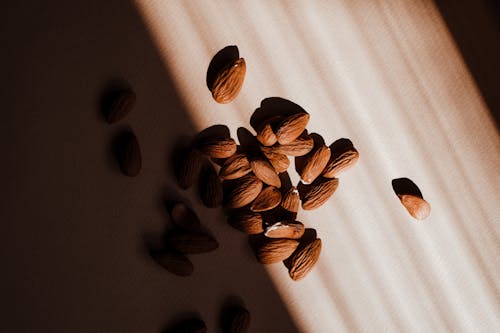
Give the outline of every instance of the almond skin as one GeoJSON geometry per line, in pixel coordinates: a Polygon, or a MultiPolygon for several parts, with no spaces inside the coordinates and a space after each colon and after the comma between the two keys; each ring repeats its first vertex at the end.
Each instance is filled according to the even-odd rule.
{"type": "Polygon", "coordinates": [[[284,145],[290,143],[300,136],[305,129],[308,123],[310,118],[309,114],[304,112],[305,113],[297,113],[287,117],[281,121],[277,128],[276,133],[277,140],[279,144],[284,145]]]}
{"type": "Polygon", "coordinates": [[[124,138],[123,147],[119,157],[119,162],[121,170],[124,174],[130,177],[134,177],[138,175],[142,167],[142,160],[140,147],[136,137],[133,133],[130,133],[124,138]]]}
{"type": "Polygon", "coordinates": [[[301,173],[301,177],[302,181],[306,184],[310,184],[322,173],[330,158],[331,153],[330,148],[325,145],[323,145],[316,148],[305,157],[305,162],[302,169],[301,173]]]}
{"type": "Polygon", "coordinates": [[[245,154],[241,153],[237,153],[230,157],[223,163],[221,168],[219,172],[219,176],[223,179],[227,180],[236,179],[244,176],[252,171],[249,161],[245,154]]]}
{"type": "Polygon", "coordinates": [[[171,210],[170,214],[174,223],[178,226],[186,230],[192,231],[196,231],[200,229],[201,225],[200,221],[196,213],[185,204],[181,202],[174,204],[171,210]]]}
{"type": "Polygon", "coordinates": [[[290,165],[290,161],[286,155],[272,151],[273,150],[266,150],[268,151],[263,151],[263,152],[265,156],[269,161],[277,173],[281,173],[286,171],[290,165]]]}
{"type": "Polygon", "coordinates": [[[212,87],[212,95],[215,101],[222,104],[230,103],[233,99],[234,100],[239,93],[242,87],[244,80],[246,72],[246,63],[244,58],[240,58],[225,68],[217,75],[214,83],[212,87]]]}
{"type": "Polygon", "coordinates": [[[266,146],[270,146],[274,145],[277,141],[277,137],[272,128],[272,126],[270,122],[265,122],[258,131],[256,137],[262,145],[266,146]]]}
{"type": "Polygon", "coordinates": [[[151,257],[160,265],[168,271],[176,275],[181,276],[188,276],[192,274],[194,270],[194,267],[190,260],[184,255],[180,253],[168,250],[163,251],[157,251],[151,253],[151,257]]]}
{"type": "Polygon", "coordinates": [[[263,264],[269,264],[276,263],[282,261],[286,259],[295,251],[299,244],[299,242],[295,240],[287,239],[275,239],[267,242],[258,249],[256,255],[258,260],[263,264]]]}
{"type": "Polygon", "coordinates": [[[263,185],[262,181],[257,178],[254,174],[250,174],[245,176],[234,181],[233,185],[232,183],[228,191],[226,191],[225,196],[226,206],[229,208],[239,208],[244,206],[250,203],[258,196],[262,189],[263,185]]]}
{"type": "Polygon", "coordinates": [[[274,208],[280,204],[281,200],[281,192],[276,188],[272,186],[268,186],[260,192],[260,193],[252,203],[250,209],[255,212],[260,212],[270,210],[274,208]]]}
{"type": "Polygon", "coordinates": [[[218,159],[219,158],[226,158],[230,157],[236,153],[237,147],[236,143],[235,143],[234,139],[230,138],[212,138],[206,139],[201,141],[197,143],[197,148],[206,155],[212,158],[218,159]]]}
{"type": "Polygon", "coordinates": [[[313,149],[314,145],[314,140],[308,135],[304,132],[301,136],[297,138],[293,141],[288,144],[277,144],[271,147],[261,147],[261,149],[264,153],[269,152],[273,152],[283,154],[289,156],[302,156],[307,154],[313,149]]]}
{"type": "Polygon", "coordinates": [[[281,187],[281,181],[278,175],[275,170],[270,163],[266,159],[257,157],[251,160],[250,163],[252,169],[256,177],[260,179],[263,182],[269,185],[279,188],[281,187]]]}
{"type": "Polygon", "coordinates": [[[353,147],[348,150],[336,155],[332,152],[330,160],[325,168],[323,172],[323,177],[332,178],[336,177],[340,173],[350,168],[355,165],[359,158],[359,154],[357,150],[353,147]]]}
{"type": "Polygon", "coordinates": [[[299,239],[303,235],[305,231],[305,227],[303,223],[299,222],[289,222],[283,221],[285,222],[277,222],[272,225],[267,227],[264,234],[266,237],[273,238],[278,238],[299,239]]]}
{"type": "Polygon", "coordinates": [[[291,187],[283,196],[281,204],[282,207],[288,211],[295,213],[297,213],[300,205],[300,198],[298,190],[294,187],[291,187]]]}
{"type": "Polygon", "coordinates": [[[418,196],[407,194],[398,196],[401,202],[410,214],[413,217],[418,220],[423,220],[427,218],[430,214],[431,208],[428,202],[422,198],[418,196]]]}
{"type": "Polygon", "coordinates": [[[316,239],[311,242],[305,245],[300,247],[290,258],[289,274],[293,281],[297,281],[305,277],[311,270],[317,262],[319,258],[321,250],[322,244],[321,239],[316,239]]]}
{"type": "Polygon", "coordinates": [[[167,244],[172,248],[182,253],[187,254],[196,254],[214,251],[219,247],[217,240],[210,235],[202,232],[176,231],[167,236],[167,244]]]}
{"type": "Polygon", "coordinates": [[[243,232],[250,235],[255,234],[259,234],[264,231],[263,226],[263,219],[260,213],[244,210],[243,211],[231,213],[228,219],[228,223],[234,228],[243,232]]]}
{"type": "Polygon", "coordinates": [[[338,187],[339,181],[336,177],[331,179],[321,177],[316,179],[313,183],[309,185],[299,184],[298,188],[300,195],[302,203],[302,208],[305,210],[311,210],[317,208],[325,203],[333,194],[338,187]]]}
{"type": "Polygon", "coordinates": [[[207,162],[204,166],[201,172],[201,176],[199,179],[199,183],[198,187],[199,193],[201,200],[205,206],[209,208],[213,208],[217,207],[221,205],[223,200],[223,191],[221,182],[212,164],[207,162]]]}
{"type": "Polygon", "coordinates": [[[200,151],[194,148],[189,148],[181,152],[175,167],[176,171],[176,175],[179,186],[183,189],[187,189],[194,185],[198,178],[205,160],[205,158],[200,151]]]}
{"type": "Polygon", "coordinates": [[[123,119],[127,115],[128,115],[133,108],[135,104],[136,100],[136,94],[132,91],[125,90],[117,93],[114,97],[108,111],[107,109],[106,119],[109,124],[115,123],[123,119]]]}
{"type": "Polygon", "coordinates": [[[249,311],[245,308],[241,306],[233,306],[232,308],[228,309],[228,313],[224,314],[225,320],[223,327],[223,333],[244,333],[248,332],[248,329],[250,325],[250,319],[251,319],[249,311]]]}

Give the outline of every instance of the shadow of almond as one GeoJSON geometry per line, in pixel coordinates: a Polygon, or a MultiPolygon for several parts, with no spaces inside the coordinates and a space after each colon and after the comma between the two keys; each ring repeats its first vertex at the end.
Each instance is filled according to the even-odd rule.
{"type": "Polygon", "coordinates": [[[196,333],[201,333],[206,332],[207,328],[205,322],[201,319],[201,315],[199,313],[192,311],[194,312],[188,312],[182,313],[177,315],[169,321],[161,332],[164,333],[185,333],[189,332],[196,333]]]}
{"type": "Polygon", "coordinates": [[[214,83],[216,79],[218,73],[230,64],[239,59],[239,51],[237,46],[231,45],[232,46],[227,46],[220,50],[212,59],[208,67],[207,71],[206,80],[207,88],[211,91],[214,83]]]}
{"type": "Polygon", "coordinates": [[[411,180],[408,178],[400,178],[396,179],[392,179],[392,186],[394,191],[397,196],[406,195],[411,195],[423,198],[422,194],[420,190],[416,184],[411,180]]]}
{"type": "Polygon", "coordinates": [[[285,117],[293,114],[306,112],[302,107],[295,103],[283,98],[277,97],[270,97],[262,100],[260,107],[255,110],[250,119],[250,124],[255,131],[257,131],[264,125],[267,120],[274,118],[279,119],[279,117],[285,117]]]}

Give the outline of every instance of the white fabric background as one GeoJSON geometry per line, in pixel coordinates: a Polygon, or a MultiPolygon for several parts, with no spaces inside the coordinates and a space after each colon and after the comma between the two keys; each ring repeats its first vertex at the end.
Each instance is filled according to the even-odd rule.
{"type": "Polygon", "coordinates": [[[323,242],[323,251],[317,267],[306,279],[297,283],[291,281],[282,265],[269,266],[268,272],[301,332],[500,332],[500,176],[500,140],[492,119],[435,5],[430,1],[191,1],[137,0],[136,2],[197,129],[216,124],[227,124],[235,137],[238,126],[249,127],[249,118],[264,98],[275,96],[286,98],[300,105],[311,114],[309,130],[322,134],[328,143],[342,137],[350,138],[361,153],[359,164],[340,178],[340,187],[332,199],[317,211],[299,213],[299,218],[317,231],[323,242]],[[240,96],[230,105],[218,105],[213,101],[205,84],[206,69],[213,55],[226,45],[237,45],[247,64],[247,75],[240,96]],[[432,207],[431,216],[424,222],[415,222],[399,203],[391,187],[391,179],[407,176],[416,183],[432,207]]]}

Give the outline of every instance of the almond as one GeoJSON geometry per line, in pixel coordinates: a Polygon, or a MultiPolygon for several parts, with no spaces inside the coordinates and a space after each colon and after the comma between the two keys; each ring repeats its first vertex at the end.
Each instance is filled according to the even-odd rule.
{"type": "Polygon", "coordinates": [[[290,165],[290,161],[286,155],[272,151],[273,150],[264,151],[263,152],[265,156],[269,161],[277,173],[281,173],[286,171],[290,165]]]}
{"type": "Polygon", "coordinates": [[[167,236],[167,244],[172,248],[182,253],[187,254],[195,254],[213,251],[213,250],[217,249],[219,245],[216,239],[210,235],[202,232],[176,231],[167,236]]]}
{"type": "Polygon", "coordinates": [[[418,196],[409,194],[405,194],[403,195],[399,195],[400,201],[410,214],[413,217],[418,220],[422,220],[428,217],[430,214],[431,207],[430,207],[429,203],[422,198],[418,196]]]}
{"type": "Polygon", "coordinates": [[[305,245],[306,246],[301,246],[298,250],[294,252],[290,258],[289,274],[292,280],[296,281],[301,279],[305,277],[311,270],[317,262],[319,258],[321,250],[322,244],[321,239],[316,239],[311,242],[305,245]]]}
{"type": "Polygon", "coordinates": [[[230,157],[223,163],[221,168],[219,172],[219,176],[225,180],[229,180],[239,178],[251,172],[252,170],[248,159],[245,154],[241,153],[237,153],[230,157]]]}
{"type": "Polygon", "coordinates": [[[180,253],[168,250],[163,251],[157,251],[151,253],[151,257],[160,265],[168,271],[176,275],[181,276],[188,276],[193,273],[194,267],[190,260],[184,255],[180,253]]]}
{"type": "Polygon", "coordinates": [[[269,152],[279,153],[290,156],[302,156],[307,154],[313,149],[314,145],[314,140],[308,135],[304,132],[301,136],[296,139],[288,144],[277,144],[271,147],[261,147],[261,149],[264,153],[269,152]]]}
{"type": "Polygon", "coordinates": [[[279,205],[281,201],[281,193],[276,187],[272,186],[268,186],[260,192],[260,193],[251,204],[250,209],[255,212],[267,211],[272,209],[279,205]]]}
{"type": "Polygon", "coordinates": [[[266,237],[273,238],[278,238],[299,239],[304,234],[305,230],[304,224],[300,222],[289,222],[283,221],[285,222],[277,222],[272,225],[267,227],[264,234],[266,237]]]}
{"type": "Polygon", "coordinates": [[[241,89],[244,81],[246,70],[246,63],[244,59],[240,58],[225,68],[219,73],[217,75],[214,83],[212,87],[212,95],[215,101],[219,103],[224,104],[231,102],[237,96],[241,89]]]}
{"type": "Polygon", "coordinates": [[[310,117],[308,113],[300,112],[289,116],[282,120],[278,126],[276,131],[276,135],[278,143],[282,145],[290,143],[300,136],[306,127],[310,117]]]}
{"type": "Polygon", "coordinates": [[[306,184],[310,184],[322,173],[330,158],[331,153],[329,147],[323,145],[314,149],[314,150],[304,157],[304,163],[303,167],[301,171],[301,177],[302,181],[306,184]]]}
{"type": "Polygon", "coordinates": [[[190,147],[181,152],[177,157],[176,170],[176,174],[178,183],[181,188],[186,189],[190,188],[197,180],[204,162],[205,158],[197,149],[190,147]]]}
{"type": "Polygon", "coordinates": [[[221,205],[223,200],[223,192],[222,185],[220,181],[216,171],[211,163],[206,163],[202,170],[198,188],[200,197],[204,205],[209,208],[213,208],[217,207],[221,205]]]}
{"type": "Polygon", "coordinates": [[[260,128],[257,132],[257,136],[256,137],[262,145],[266,146],[270,146],[274,145],[277,141],[277,137],[273,130],[272,125],[270,121],[266,121],[260,128]]]}
{"type": "Polygon", "coordinates": [[[178,226],[186,230],[195,231],[199,230],[201,226],[200,220],[199,219],[195,212],[191,209],[185,204],[181,202],[174,204],[171,210],[170,214],[174,223],[178,226]]]}
{"type": "Polygon", "coordinates": [[[299,243],[298,241],[289,239],[275,239],[267,242],[258,249],[256,255],[258,260],[263,264],[270,264],[282,261],[288,258],[295,250],[298,247],[299,243]]]}
{"type": "Polygon", "coordinates": [[[320,206],[326,202],[333,194],[338,187],[339,181],[336,177],[331,179],[321,177],[316,179],[313,183],[309,185],[299,184],[298,188],[300,195],[302,203],[302,208],[306,210],[311,210],[316,208],[320,206]]]}
{"type": "Polygon", "coordinates": [[[235,143],[234,139],[230,138],[209,138],[202,140],[197,143],[197,147],[205,154],[212,158],[227,158],[231,156],[236,153],[237,147],[236,143],[235,143]]]}
{"type": "Polygon", "coordinates": [[[138,175],[141,169],[142,165],[142,159],[139,144],[135,135],[130,132],[123,138],[123,142],[121,143],[123,146],[120,152],[119,160],[121,171],[126,175],[130,177],[134,177],[138,175]]]}
{"type": "Polygon", "coordinates": [[[239,208],[244,206],[252,202],[258,195],[261,192],[263,184],[254,174],[250,174],[243,177],[233,181],[229,189],[225,194],[225,198],[226,204],[228,208],[239,208]]]}
{"type": "Polygon", "coordinates": [[[275,170],[270,163],[265,158],[256,157],[250,161],[251,167],[256,177],[260,179],[263,182],[269,185],[277,187],[277,188],[281,187],[281,181],[278,175],[275,170]]]}
{"type": "Polygon", "coordinates": [[[223,333],[246,333],[250,325],[250,315],[249,311],[245,308],[238,305],[228,309],[228,313],[224,314],[225,321],[223,325],[223,333]]]}
{"type": "Polygon", "coordinates": [[[283,196],[283,198],[281,204],[282,207],[287,210],[294,213],[297,213],[300,203],[300,198],[298,190],[294,187],[291,187],[283,196]]]}
{"type": "Polygon", "coordinates": [[[117,93],[114,97],[109,106],[109,110],[107,110],[106,119],[109,124],[115,123],[123,119],[127,115],[128,115],[133,108],[135,104],[136,100],[136,95],[133,91],[125,90],[117,93]]]}
{"type": "Polygon", "coordinates": [[[325,168],[323,172],[323,177],[332,178],[336,177],[340,173],[352,167],[356,163],[359,158],[359,154],[357,150],[352,146],[350,149],[341,153],[336,155],[332,152],[330,160],[325,168]]]}
{"type": "Polygon", "coordinates": [[[262,215],[259,213],[245,210],[238,212],[234,212],[229,216],[228,221],[229,224],[236,229],[241,231],[247,234],[258,234],[264,232],[263,226],[263,222],[262,215]]]}

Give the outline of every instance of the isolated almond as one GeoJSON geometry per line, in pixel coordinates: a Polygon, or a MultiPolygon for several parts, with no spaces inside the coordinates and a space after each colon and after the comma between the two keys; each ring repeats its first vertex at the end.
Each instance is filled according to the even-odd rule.
{"type": "Polygon", "coordinates": [[[228,208],[239,208],[244,206],[252,202],[258,195],[261,192],[263,185],[262,181],[253,174],[249,174],[232,182],[225,194],[224,192],[225,197],[224,197],[226,204],[228,208]]]}
{"type": "Polygon", "coordinates": [[[209,252],[217,249],[219,245],[216,239],[210,235],[202,232],[197,232],[183,231],[177,230],[168,235],[167,236],[167,244],[172,248],[182,253],[187,254],[195,254],[209,252]]]}
{"type": "Polygon", "coordinates": [[[263,182],[267,184],[278,188],[281,187],[281,181],[277,173],[270,163],[270,162],[263,158],[257,157],[250,161],[250,165],[256,177],[260,179],[263,182]]]}
{"type": "Polygon", "coordinates": [[[269,161],[277,173],[281,173],[286,171],[290,165],[290,161],[286,155],[272,151],[273,150],[266,150],[268,151],[263,151],[263,152],[265,156],[269,161]]]}
{"type": "Polygon", "coordinates": [[[109,106],[109,109],[107,110],[106,119],[109,124],[115,123],[121,120],[127,115],[128,115],[133,108],[135,104],[136,100],[136,95],[133,91],[126,90],[118,92],[114,97],[109,106]]]}
{"type": "Polygon", "coordinates": [[[206,163],[201,171],[201,175],[199,179],[199,184],[198,189],[201,200],[205,206],[209,208],[213,208],[217,207],[221,205],[223,200],[223,191],[221,182],[212,164],[210,163],[206,163]]]}
{"type": "Polygon", "coordinates": [[[430,215],[431,208],[428,202],[421,197],[409,194],[399,195],[400,201],[410,214],[413,217],[418,220],[422,220],[426,218],[430,215]]]}
{"type": "Polygon", "coordinates": [[[324,145],[317,147],[307,155],[304,157],[304,163],[301,172],[301,177],[302,181],[306,184],[310,184],[322,173],[330,158],[331,153],[329,147],[324,145]]]}
{"type": "Polygon", "coordinates": [[[119,161],[120,167],[123,173],[128,176],[133,177],[137,176],[141,170],[142,164],[142,159],[139,144],[135,135],[130,132],[123,139],[122,146],[119,153],[119,161]]]}
{"type": "Polygon", "coordinates": [[[243,232],[247,234],[258,234],[264,232],[263,225],[263,219],[260,213],[245,210],[238,212],[233,212],[229,215],[228,222],[234,228],[243,232]]]}
{"type": "Polygon", "coordinates": [[[266,146],[270,146],[274,145],[277,141],[277,137],[273,130],[271,122],[268,121],[263,124],[257,132],[257,136],[256,137],[262,145],[266,146]]]}
{"type": "Polygon", "coordinates": [[[281,204],[282,207],[288,211],[295,213],[297,213],[300,205],[300,199],[299,192],[295,187],[291,187],[283,196],[281,204]]]}
{"type": "Polygon", "coordinates": [[[278,143],[282,145],[290,143],[300,136],[305,129],[308,123],[310,117],[308,113],[303,112],[291,115],[282,120],[278,126],[276,131],[276,135],[278,143]]]}
{"type": "Polygon", "coordinates": [[[244,59],[241,58],[232,63],[217,74],[215,81],[212,87],[212,95],[215,101],[222,104],[225,104],[230,102],[237,96],[241,89],[244,81],[246,70],[246,64],[244,59]]]}
{"type": "Polygon", "coordinates": [[[263,245],[257,249],[256,255],[258,260],[263,264],[270,264],[282,261],[288,258],[295,250],[298,247],[299,243],[298,241],[290,239],[274,239],[267,242],[263,245]]]}
{"type": "Polygon", "coordinates": [[[207,138],[197,142],[197,148],[205,154],[212,158],[227,158],[231,156],[236,153],[237,147],[236,143],[235,143],[234,139],[230,138],[207,138]]]}
{"type": "Polygon", "coordinates": [[[300,195],[302,203],[302,208],[306,210],[311,210],[317,208],[326,202],[333,194],[337,188],[340,181],[336,178],[329,179],[329,178],[318,177],[313,183],[309,185],[299,184],[298,188],[300,195]]]}
{"type": "Polygon", "coordinates": [[[174,223],[178,226],[186,230],[192,231],[196,231],[200,229],[201,225],[200,221],[196,213],[185,204],[181,202],[174,204],[171,210],[170,214],[174,223]]]}
{"type": "Polygon", "coordinates": [[[219,176],[223,179],[227,180],[236,179],[241,177],[251,172],[252,170],[248,159],[245,154],[241,153],[237,153],[230,157],[223,163],[221,168],[219,172],[219,176]]]}
{"type": "Polygon", "coordinates": [[[290,222],[285,221],[281,222],[278,222],[271,225],[266,228],[264,235],[270,238],[278,238],[299,239],[303,235],[305,231],[305,227],[303,223],[299,222],[290,222]]]}
{"type": "Polygon", "coordinates": [[[151,253],[151,257],[160,265],[168,271],[176,275],[181,276],[188,276],[193,273],[194,267],[190,260],[184,255],[180,253],[169,250],[165,250],[163,251],[156,251],[151,253]]]}
{"type": "Polygon", "coordinates": [[[264,153],[269,152],[273,152],[282,154],[290,156],[302,156],[307,154],[313,149],[314,145],[314,140],[310,136],[304,133],[293,141],[288,144],[277,144],[271,147],[261,147],[261,149],[264,153]]]}
{"type": "Polygon", "coordinates": [[[226,314],[224,314],[223,333],[246,333],[250,325],[250,315],[249,311],[245,308],[238,305],[239,306],[234,306],[228,309],[226,314]]]}
{"type": "Polygon", "coordinates": [[[272,186],[268,186],[260,192],[260,193],[251,204],[250,209],[255,212],[260,212],[270,210],[274,208],[280,204],[281,200],[281,193],[276,187],[272,186]]]}
{"type": "Polygon", "coordinates": [[[289,260],[290,261],[289,268],[289,274],[292,280],[296,281],[301,279],[305,277],[311,270],[317,262],[319,258],[321,250],[322,244],[321,239],[316,239],[311,242],[303,246],[302,246],[293,253],[289,260]]]}
{"type": "Polygon", "coordinates": [[[187,189],[194,185],[198,178],[202,167],[204,163],[205,159],[201,152],[194,148],[190,147],[180,152],[177,158],[175,169],[177,180],[180,187],[184,189],[187,189]]]}
{"type": "Polygon", "coordinates": [[[323,177],[332,178],[336,177],[340,173],[352,167],[356,163],[359,158],[359,154],[357,150],[352,146],[350,149],[336,155],[332,150],[332,152],[330,160],[325,168],[323,172],[323,177]]]}

